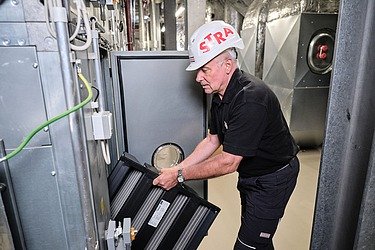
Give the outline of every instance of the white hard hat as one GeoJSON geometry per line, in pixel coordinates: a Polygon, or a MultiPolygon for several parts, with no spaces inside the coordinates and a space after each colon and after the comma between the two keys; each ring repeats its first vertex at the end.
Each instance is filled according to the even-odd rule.
{"type": "Polygon", "coordinates": [[[210,61],[225,50],[229,48],[235,47],[240,49],[244,49],[244,44],[241,38],[233,27],[223,21],[213,21],[203,25],[196,30],[190,38],[188,47],[189,53],[190,65],[185,69],[188,71],[196,70],[204,65],[210,61]]]}

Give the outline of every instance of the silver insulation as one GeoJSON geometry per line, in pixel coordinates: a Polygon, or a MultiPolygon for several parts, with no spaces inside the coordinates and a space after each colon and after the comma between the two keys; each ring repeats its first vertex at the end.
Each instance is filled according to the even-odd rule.
{"type": "MultiPolygon", "coordinates": [[[[255,76],[262,78],[263,74],[263,63],[266,23],[275,20],[290,16],[301,14],[302,12],[323,13],[337,13],[339,8],[339,0],[265,0],[261,1],[253,1],[249,6],[242,24],[242,30],[251,29],[255,30],[257,34],[255,61],[255,76]]],[[[244,43],[247,44],[247,42],[244,38],[244,43]]]]}

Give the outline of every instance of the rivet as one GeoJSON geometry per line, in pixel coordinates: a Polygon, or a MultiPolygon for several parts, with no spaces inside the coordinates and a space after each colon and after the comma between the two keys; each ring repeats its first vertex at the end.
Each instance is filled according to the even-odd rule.
{"type": "Polygon", "coordinates": [[[53,45],[53,38],[49,36],[47,36],[44,40],[44,41],[46,45],[46,46],[50,46],[53,45]]]}
{"type": "Polygon", "coordinates": [[[18,39],[18,44],[22,46],[23,45],[25,45],[26,41],[23,39],[18,39]]]}
{"type": "Polygon", "coordinates": [[[8,39],[6,38],[2,40],[3,45],[6,45],[4,46],[10,45],[11,42],[10,39],[8,39]]]}

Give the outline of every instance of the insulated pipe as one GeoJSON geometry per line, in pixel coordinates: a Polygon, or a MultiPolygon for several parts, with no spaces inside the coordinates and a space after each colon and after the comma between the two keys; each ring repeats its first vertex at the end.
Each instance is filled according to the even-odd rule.
{"type": "MultiPolygon", "coordinates": [[[[96,249],[98,245],[97,240],[95,217],[93,207],[92,194],[90,190],[90,185],[91,181],[88,166],[88,162],[85,155],[86,151],[81,148],[85,146],[82,138],[85,138],[79,123],[80,117],[79,111],[69,115],[69,121],[71,133],[72,148],[75,153],[74,158],[76,169],[77,184],[78,184],[84,225],[87,250],[96,249]]],[[[62,7],[53,8],[55,21],[54,19],[57,37],[57,41],[60,59],[62,76],[63,80],[66,102],[68,107],[72,107],[77,101],[78,97],[75,90],[70,59],[69,39],[67,26],[66,9],[62,7]]]]}
{"type": "Polygon", "coordinates": [[[265,29],[267,21],[269,9],[270,0],[263,0],[262,4],[261,4],[259,12],[257,30],[256,55],[255,72],[255,76],[256,76],[261,79],[263,78],[263,71],[264,57],[265,35],[265,29]]]}
{"type": "Polygon", "coordinates": [[[373,48],[375,44],[373,37],[375,30],[375,17],[374,10],[375,6],[374,1],[367,1],[367,7],[363,14],[365,15],[363,26],[364,31],[361,42],[361,46],[356,52],[361,54],[357,65],[358,69],[354,84],[355,90],[353,95],[351,115],[348,132],[348,140],[346,145],[345,155],[343,156],[342,169],[342,175],[338,197],[338,203],[333,226],[334,228],[332,239],[333,245],[338,247],[338,249],[344,249],[345,247],[354,245],[355,235],[355,229],[357,229],[359,213],[362,206],[362,196],[365,185],[366,175],[369,170],[369,162],[374,131],[375,120],[374,115],[374,106],[375,86],[374,84],[375,74],[373,70],[373,66],[375,55],[373,48]]]}
{"type": "Polygon", "coordinates": [[[240,33],[242,24],[242,19],[243,19],[240,13],[231,5],[227,2],[224,5],[224,20],[235,28],[238,33],[240,33]]]}
{"type": "Polygon", "coordinates": [[[371,240],[374,235],[366,235],[366,232],[373,232],[374,217],[362,218],[367,222],[363,224],[359,223],[360,211],[368,207],[373,214],[373,201],[367,199],[364,193],[374,193],[373,182],[366,182],[366,178],[371,177],[371,152],[374,153],[373,142],[375,119],[373,112],[375,91],[375,73],[373,69],[375,58],[373,35],[375,31],[375,15],[373,11],[375,5],[373,0],[340,0],[339,22],[336,37],[336,42],[328,109],[326,126],[325,139],[323,146],[318,185],[310,249],[314,250],[327,249],[374,249],[373,247],[357,245],[355,237],[359,235],[367,240],[371,240]],[[366,229],[366,225],[370,225],[370,231],[366,229]]]}

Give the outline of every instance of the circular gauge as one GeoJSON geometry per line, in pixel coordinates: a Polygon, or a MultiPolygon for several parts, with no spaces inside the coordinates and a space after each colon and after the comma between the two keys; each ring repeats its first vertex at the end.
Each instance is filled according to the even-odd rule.
{"type": "Polygon", "coordinates": [[[152,156],[152,165],[159,170],[163,168],[167,168],[172,167],[178,164],[184,159],[184,155],[183,151],[181,147],[174,143],[166,143],[161,145],[154,151],[154,152],[152,156]]]}
{"type": "Polygon", "coordinates": [[[333,52],[334,46],[334,37],[331,33],[326,30],[321,30],[316,33],[311,40],[309,45],[307,59],[308,57],[308,64],[311,71],[318,74],[325,74],[331,71],[332,69],[333,52]]]}

